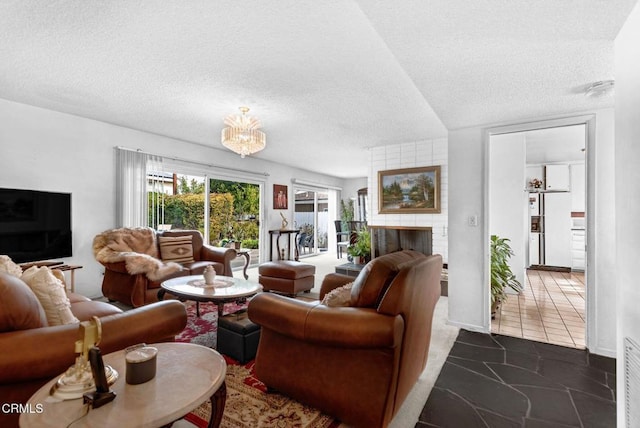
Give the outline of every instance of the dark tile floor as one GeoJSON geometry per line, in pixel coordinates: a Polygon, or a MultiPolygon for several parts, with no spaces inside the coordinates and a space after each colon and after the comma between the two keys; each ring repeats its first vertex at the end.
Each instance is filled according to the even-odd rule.
{"type": "Polygon", "coordinates": [[[597,356],[590,356],[587,351],[499,335],[489,335],[461,330],[422,412],[416,428],[437,427],[467,428],[476,427],[504,428],[511,427],[536,428],[565,427],[616,427],[615,382],[615,360],[597,356]]]}

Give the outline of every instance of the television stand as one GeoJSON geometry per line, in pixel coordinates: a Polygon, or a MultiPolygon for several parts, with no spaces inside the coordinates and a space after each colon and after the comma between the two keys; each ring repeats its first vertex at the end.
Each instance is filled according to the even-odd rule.
{"type": "Polygon", "coordinates": [[[20,267],[24,270],[34,266],[39,267],[50,267],[54,266],[61,265],[65,262],[61,261],[39,261],[37,262],[32,262],[24,263],[20,264],[20,267]]]}
{"type": "Polygon", "coordinates": [[[84,266],[76,265],[68,265],[61,261],[42,261],[38,262],[31,262],[20,264],[20,266],[23,270],[23,271],[33,266],[40,267],[47,267],[58,270],[63,271],[70,271],[70,281],[67,288],[70,292],[75,292],[75,270],[82,268],[84,266]]]}

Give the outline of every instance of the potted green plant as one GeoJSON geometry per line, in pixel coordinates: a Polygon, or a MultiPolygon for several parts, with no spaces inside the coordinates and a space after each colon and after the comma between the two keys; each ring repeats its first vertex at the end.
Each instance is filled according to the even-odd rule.
{"type": "Polygon", "coordinates": [[[517,280],[508,263],[510,257],[514,254],[509,244],[510,240],[506,238],[501,238],[496,235],[491,235],[491,308],[492,318],[494,317],[499,303],[507,299],[506,289],[509,288],[519,293],[523,288],[521,283],[517,280]]]}
{"type": "Polygon", "coordinates": [[[357,232],[357,237],[354,243],[347,247],[347,253],[352,256],[355,264],[364,264],[370,259],[371,253],[371,237],[368,228],[364,227],[357,232]]]}
{"type": "Polygon", "coordinates": [[[242,241],[238,241],[233,238],[225,238],[220,241],[219,246],[222,247],[227,248],[240,249],[242,241]]]}
{"type": "Polygon", "coordinates": [[[349,222],[354,220],[354,201],[350,199],[346,201],[343,198],[340,202],[340,211],[341,217],[340,219],[342,223],[342,231],[349,231],[349,222]]]}

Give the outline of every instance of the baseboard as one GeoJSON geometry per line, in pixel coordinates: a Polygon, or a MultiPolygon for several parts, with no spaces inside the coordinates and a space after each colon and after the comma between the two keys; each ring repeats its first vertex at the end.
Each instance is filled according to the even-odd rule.
{"type": "Polygon", "coordinates": [[[567,272],[571,272],[571,268],[569,267],[556,266],[540,265],[532,265],[527,269],[534,270],[548,271],[567,272]]]}
{"type": "Polygon", "coordinates": [[[446,324],[449,325],[462,329],[470,331],[488,334],[490,333],[490,329],[488,330],[480,326],[457,322],[449,320],[447,320],[446,324]]]}

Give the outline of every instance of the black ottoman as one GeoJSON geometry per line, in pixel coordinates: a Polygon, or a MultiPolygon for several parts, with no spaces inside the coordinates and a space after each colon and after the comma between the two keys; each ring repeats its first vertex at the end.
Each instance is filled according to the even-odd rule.
{"type": "Polygon", "coordinates": [[[237,360],[242,364],[246,364],[249,361],[255,358],[260,336],[260,326],[252,323],[245,312],[244,313],[227,315],[218,319],[217,344],[217,351],[237,360]]]}

